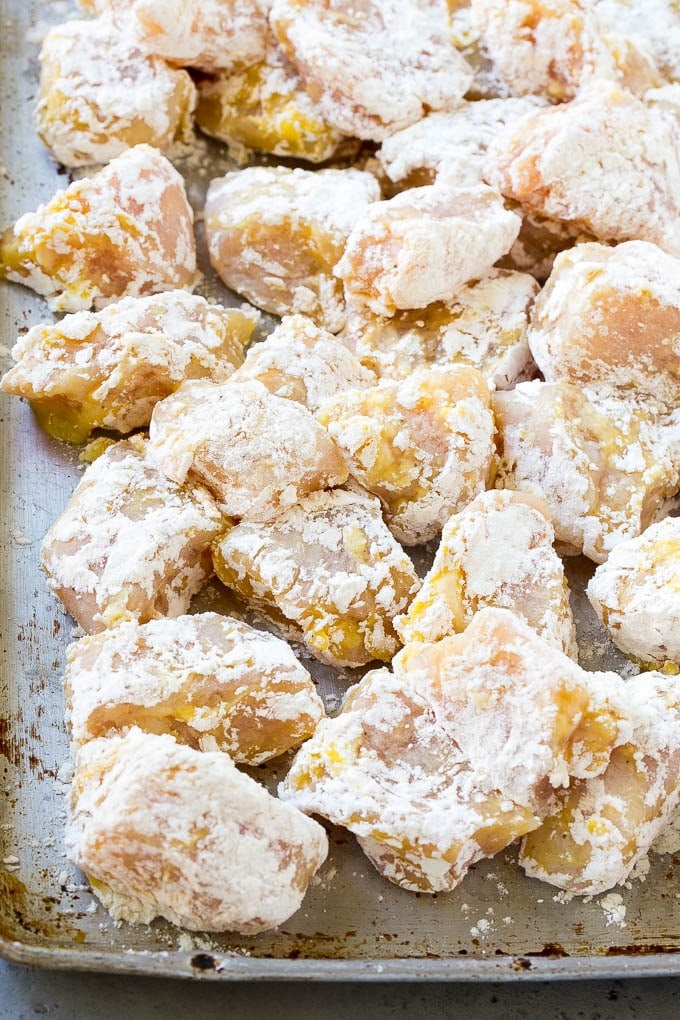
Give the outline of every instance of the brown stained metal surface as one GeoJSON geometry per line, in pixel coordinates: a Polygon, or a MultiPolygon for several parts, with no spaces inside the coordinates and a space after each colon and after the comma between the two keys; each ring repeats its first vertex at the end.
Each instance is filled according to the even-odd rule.
{"type": "MultiPolygon", "coordinates": [[[[2,394],[0,404],[0,951],[10,959],[56,967],[225,979],[490,980],[680,974],[679,859],[655,856],[648,878],[619,891],[626,909],[625,926],[614,922],[599,901],[560,903],[554,888],[526,878],[513,862],[513,850],[477,865],[454,893],[439,896],[413,895],[379,878],[347,832],[330,827],[331,853],[298,913],[276,931],[256,937],[191,935],[166,924],[116,927],[90,893],[82,876],[66,861],[62,845],[67,785],[68,740],[63,720],[61,674],[72,625],[47,591],[37,563],[40,539],[66,502],[83,469],[76,452],[42,435],[27,406],[2,394]]],[[[38,44],[46,27],[74,14],[68,2],[0,0],[4,70],[0,108],[4,144],[0,182],[0,228],[63,186],[66,179],[49,158],[34,133],[29,114],[36,91],[38,44]]],[[[569,566],[586,668],[608,668],[622,663],[595,622],[582,593],[592,565],[576,559],[569,566]]],[[[41,300],[18,286],[0,288],[0,369],[10,366],[9,349],[20,332],[49,316],[41,300]]],[[[206,143],[197,166],[186,164],[191,199],[199,208],[208,179],[230,167],[225,155],[206,143]]],[[[332,711],[353,678],[314,666],[319,689],[332,711]]],[[[239,606],[213,583],[196,605],[235,610],[239,606]]],[[[203,246],[204,295],[235,303],[209,272],[203,246]]],[[[253,772],[272,787],[285,774],[285,758],[270,768],[253,772]]]]}

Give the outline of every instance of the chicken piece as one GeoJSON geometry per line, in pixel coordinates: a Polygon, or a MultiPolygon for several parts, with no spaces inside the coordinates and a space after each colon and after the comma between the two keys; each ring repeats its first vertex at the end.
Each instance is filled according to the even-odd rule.
{"type": "Polygon", "coordinates": [[[232,382],[256,379],[275,395],[299,402],[314,413],[328,399],[348,389],[370,386],[376,382],[376,376],[371,370],[363,366],[356,356],[339,340],[303,315],[286,316],[264,341],[251,347],[243,365],[232,378],[232,382]]]}
{"type": "Polygon", "coordinates": [[[612,32],[621,32],[634,39],[636,45],[647,50],[652,56],[663,77],[671,81],[680,81],[680,9],[676,0],[594,0],[595,11],[601,22],[612,32]]]}
{"type": "Polygon", "coordinates": [[[429,111],[450,109],[465,94],[472,79],[472,71],[455,49],[449,35],[445,0],[274,0],[270,20],[279,42],[328,122],[344,134],[378,141],[419,120],[429,111]]]}
{"type": "Polygon", "coordinates": [[[520,863],[527,874],[573,893],[594,896],[626,881],[635,865],[670,821],[680,802],[680,689],[676,678],[657,673],[645,673],[629,681],[626,688],[632,734],[613,750],[608,767],[599,777],[576,781],[566,790],[557,792],[554,809],[541,827],[525,838],[520,853],[520,863]]]}
{"type": "Polygon", "coordinates": [[[175,742],[171,736],[147,734],[134,728],[124,736],[96,739],[81,748],[77,756],[65,842],[69,859],[86,873],[95,893],[115,920],[149,924],[157,915],[193,930],[256,933],[278,926],[298,909],[311,879],[328,855],[327,836],[320,825],[273,797],[253,779],[238,771],[228,755],[220,752],[203,753],[175,742]]]}
{"type": "Polygon", "coordinates": [[[660,667],[668,662],[680,665],[680,518],[669,517],[650,527],[637,538],[620,543],[612,552],[607,562],[598,567],[588,585],[586,593],[601,622],[606,626],[615,644],[625,653],[647,666],[660,667]]]}
{"type": "Polygon", "coordinates": [[[484,279],[463,285],[449,303],[437,302],[423,309],[398,311],[392,317],[376,316],[363,304],[348,304],[346,322],[340,337],[365,365],[382,377],[405,379],[420,368],[448,368],[455,365],[468,365],[478,370],[492,388],[511,389],[520,380],[531,376],[536,371],[526,338],[531,305],[540,287],[529,274],[492,269],[484,279]]]}
{"type": "Polygon", "coordinates": [[[196,114],[197,125],[206,133],[228,144],[236,158],[245,161],[248,149],[318,163],[331,158],[344,137],[327,123],[318,106],[304,89],[296,72],[280,51],[272,46],[264,59],[240,71],[222,74],[216,78],[204,79],[198,83],[199,99],[196,114]]]}
{"type": "Polygon", "coordinates": [[[85,441],[95,427],[126,433],[149,423],[153,406],[189,378],[209,378],[223,383],[243,361],[243,349],[257,323],[259,313],[246,309],[227,309],[182,291],[171,291],[156,296],[124,299],[96,313],[80,312],[66,317],[57,323],[36,325],[17,341],[11,354],[17,363],[0,381],[3,390],[28,399],[43,429],[56,438],[77,443],[85,441]]]}
{"type": "Polygon", "coordinates": [[[617,674],[609,672],[586,672],[573,660],[538,635],[522,618],[505,608],[482,607],[462,634],[451,635],[433,643],[411,642],[393,660],[394,675],[420,689],[430,687],[442,701],[446,723],[473,769],[515,799],[531,796],[535,811],[549,807],[542,769],[554,789],[568,785],[570,777],[585,778],[604,772],[612,749],[629,735],[625,698],[625,684],[617,674]]]}
{"type": "MultiPolygon", "coordinates": [[[[545,643],[508,611],[485,609],[476,616],[465,634],[430,645],[408,645],[396,658],[394,676],[386,670],[373,671],[349,691],[339,716],[321,722],[311,740],[299,750],[280,794],[304,811],[317,813],[352,830],[373,863],[384,876],[405,888],[429,892],[453,890],[473,862],[497,852],[538,825],[550,806],[552,785],[566,783],[570,769],[589,771],[587,755],[571,761],[571,741],[590,703],[582,669],[545,643]]],[[[619,729],[602,727],[601,744],[611,745],[619,729]]],[[[602,675],[614,685],[621,682],[614,675],[602,675]]]]}
{"type": "Polygon", "coordinates": [[[492,401],[500,436],[498,486],[529,492],[545,500],[550,511],[557,541],[565,554],[581,553],[601,564],[617,543],[636,536],[650,524],[664,501],[674,495],[680,486],[677,450],[672,428],[668,437],[647,410],[612,401],[594,405],[580,388],[568,383],[523,382],[513,391],[494,394],[492,401]]]}
{"type": "Polygon", "coordinates": [[[449,183],[458,187],[472,187],[483,184],[483,171],[487,149],[502,128],[543,104],[537,97],[497,99],[470,102],[463,100],[449,112],[432,113],[410,126],[393,134],[383,142],[377,154],[380,164],[390,181],[404,188],[433,184],[440,174],[449,183]]]}
{"type": "Polygon", "coordinates": [[[110,9],[117,24],[121,27],[133,32],[142,47],[148,52],[175,64],[209,73],[246,67],[264,57],[270,36],[267,20],[268,0],[85,0],[99,11],[110,9]]]}
{"type": "Polygon", "coordinates": [[[206,485],[226,515],[259,522],[269,521],[281,511],[298,503],[302,497],[317,490],[342,484],[348,479],[348,471],[338,447],[307,409],[296,402],[272,395],[258,380],[220,384],[204,381],[189,382],[155,406],[151,419],[149,453],[168,476],[177,482],[206,485]]]}
{"type": "Polygon", "coordinates": [[[526,114],[503,132],[487,152],[486,179],[506,196],[519,202],[526,211],[553,219],[563,220],[603,241],[647,240],[672,254],[680,255],[680,151],[677,145],[677,130],[671,118],[661,110],[647,105],[610,82],[598,81],[583,89],[571,103],[526,114]]]}
{"type": "Polygon", "coordinates": [[[452,41],[471,67],[474,77],[466,96],[468,100],[475,101],[510,98],[510,92],[506,83],[491,58],[481,29],[473,15],[470,5],[470,0],[446,0],[449,9],[450,31],[452,41]]]}
{"type": "Polygon", "coordinates": [[[473,20],[482,32],[491,58],[514,95],[539,94],[558,102],[572,99],[583,85],[594,78],[618,79],[627,88],[641,93],[659,84],[660,76],[652,58],[646,51],[637,48],[633,40],[619,37],[609,38],[588,0],[471,0],[473,20]]]}
{"type": "Polygon", "coordinates": [[[50,309],[63,312],[100,307],[121,296],[139,296],[193,285],[195,279],[196,256],[192,213],[181,176],[164,156],[148,145],[138,145],[119,156],[91,178],[80,179],[32,213],[27,213],[0,236],[0,276],[24,284],[46,297],[50,309]]]}
{"type": "Polygon", "coordinates": [[[315,657],[339,667],[364,665],[374,659],[390,660],[399,645],[392,623],[394,617],[405,609],[420,585],[410,560],[384,525],[378,500],[359,492],[337,489],[311,494],[267,524],[241,523],[229,531],[213,548],[214,568],[220,580],[259,610],[293,640],[303,640],[315,657]]]}
{"type": "Polygon", "coordinates": [[[553,548],[554,532],[546,503],[529,494],[497,490],[482,493],[446,523],[435,559],[407,613],[395,621],[395,627],[405,643],[416,641],[433,642],[450,635],[464,631],[479,610],[488,606],[508,609],[520,617],[547,642],[574,658],[578,655],[568,587],[562,563],[553,548]]]}
{"type": "Polygon", "coordinates": [[[196,101],[196,90],[187,71],[172,68],[163,61],[144,52],[130,35],[117,30],[107,17],[91,21],[70,21],[51,30],[44,39],[40,56],[41,72],[36,115],[37,131],[43,142],[60,162],[70,167],[105,163],[138,143],[146,143],[166,151],[177,141],[191,138],[193,112],[196,101]]]}
{"type": "Polygon", "coordinates": [[[298,753],[280,792],[283,799],[308,812],[323,816],[353,831],[366,855],[383,876],[405,889],[432,893],[455,889],[475,860],[492,855],[541,823],[531,809],[478,782],[464,755],[437,718],[438,703],[433,704],[428,691],[421,691],[383,669],[371,672],[356,686],[350,689],[339,716],[321,722],[314,735],[298,753]]]}
{"type": "Polygon", "coordinates": [[[606,395],[673,410],[680,402],[680,259],[666,254],[652,243],[631,241],[612,247],[593,243],[580,245],[558,257],[551,276],[536,302],[529,333],[529,342],[534,358],[548,382],[567,381],[601,396],[606,395]]]}
{"type": "Polygon", "coordinates": [[[405,545],[417,545],[437,536],[446,521],[485,488],[491,474],[495,428],[488,387],[476,369],[461,367],[420,370],[404,381],[384,381],[373,387],[347,391],[324,403],[316,418],[326,427],[343,454],[353,477],[368,491],[379,497],[384,507],[386,523],[397,539],[405,545]]]}
{"type": "Polygon", "coordinates": [[[82,639],[70,646],[64,682],[73,741],[79,744],[135,726],[152,733],[169,733],[179,742],[205,751],[216,750],[228,753],[235,762],[255,765],[275,757],[308,739],[325,711],[311,678],[285,642],[236,620],[212,612],[169,619],[158,619],[142,625],[135,622],[122,623],[114,629],[82,639]]]}
{"type": "Polygon", "coordinates": [[[185,613],[193,596],[212,573],[210,544],[223,530],[224,522],[210,495],[200,487],[191,492],[168,480],[147,457],[147,443],[138,437],[109,446],[88,468],[65,509],[46,535],[41,547],[41,564],[48,577],[48,585],[82,628],[92,634],[130,619],[143,622],[163,616],[175,617],[185,613]]]}
{"type": "Polygon", "coordinates": [[[497,192],[484,186],[458,189],[447,184],[435,185],[404,191],[390,200],[373,204],[366,210],[350,234],[344,254],[334,271],[343,281],[348,294],[354,302],[364,303],[377,315],[391,316],[399,309],[423,308],[434,302],[452,300],[463,284],[486,275],[496,261],[510,249],[518,234],[522,220],[506,208],[497,192]]]}
{"type": "Polygon", "coordinates": [[[380,197],[379,185],[371,173],[354,170],[326,170],[315,172],[279,167],[250,167],[213,181],[209,188],[205,211],[205,222],[211,261],[216,271],[226,284],[262,309],[281,315],[297,312],[306,314],[333,332],[342,328],[344,317],[343,285],[333,276],[333,268],[342,256],[348,237],[367,205],[380,197]]]}

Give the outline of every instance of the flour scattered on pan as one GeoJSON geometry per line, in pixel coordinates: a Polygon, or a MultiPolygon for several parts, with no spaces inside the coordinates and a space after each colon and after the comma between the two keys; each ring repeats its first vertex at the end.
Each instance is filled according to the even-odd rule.
{"type": "Polygon", "coordinates": [[[652,847],[652,851],[658,854],[674,854],[680,852],[680,810],[677,810],[668,828],[658,836],[652,847]]]}
{"type": "Polygon", "coordinates": [[[470,929],[470,934],[473,938],[481,936],[485,936],[493,932],[495,929],[493,922],[488,918],[484,917],[479,919],[470,929]]]}
{"type": "Polygon", "coordinates": [[[507,896],[509,892],[508,887],[500,880],[498,875],[494,872],[490,872],[484,876],[484,880],[490,882],[495,882],[499,897],[507,896]]]}
{"type": "Polygon", "coordinates": [[[74,770],[73,764],[70,760],[66,760],[59,766],[57,774],[57,780],[62,783],[67,785],[72,782],[74,770]]]}
{"type": "Polygon", "coordinates": [[[326,890],[331,889],[337,874],[337,867],[331,863],[324,869],[316,874],[311,880],[310,885],[326,890]]]}
{"type": "Polygon", "coordinates": [[[610,893],[599,899],[599,905],[603,910],[607,927],[615,925],[623,929],[627,927],[625,920],[626,914],[626,907],[620,894],[614,893],[610,893]]]}
{"type": "Polygon", "coordinates": [[[184,952],[191,952],[198,948],[195,939],[187,932],[182,932],[178,934],[177,943],[177,950],[184,952]]]}
{"type": "Polygon", "coordinates": [[[59,767],[54,783],[54,788],[57,795],[65,796],[69,793],[71,784],[73,779],[73,764],[69,761],[65,761],[59,767]]]}
{"type": "Polygon", "coordinates": [[[216,943],[202,936],[185,931],[181,931],[178,935],[176,941],[176,950],[189,953],[201,952],[215,955],[232,957],[239,956],[251,956],[250,952],[246,949],[241,947],[232,947],[225,953],[224,949],[216,943]]]}
{"type": "Polygon", "coordinates": [[[625,884],[625,888],[630,888],[633,881],[645,882],[649,873],[651,866],[650,858],[646,855],[637,862],[632,871],[627,882],[625,884]]]}
{"type": "Polygon", "coordinates": [[[10,532],[11,537],[16,544],[22,546],[29,546],[33,544],[33,540],[20,528],[13,528],[10,532]]]}

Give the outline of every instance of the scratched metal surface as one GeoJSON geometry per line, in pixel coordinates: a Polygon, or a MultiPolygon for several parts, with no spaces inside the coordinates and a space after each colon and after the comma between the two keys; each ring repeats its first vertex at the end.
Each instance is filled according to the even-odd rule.
{"type": "MultiPolygon", "coordinates": [[[[114,926],[65,857],[62,844],[68,740],[63,721],[61,671],[72,625],[47,591],[37,564],[40,539],[66,502],[82,470],[74,452],[41,434],[26,405],[2,395],[0,443],[0,625],[2,629],[0,680],[0,862],[0,952],[12,959],[55,967],[246,980],[269,978],[325,979],[486,980],[680,973],[680,917],[677,876],[680,859],[654,857],[648,879],[620,891],[626,908],[625,927],[612,923],[599,902],[559,904],[551,887],[527,879],[512,862],[513,851],[476,866],[455,893],[431,897],[404,892],[377,876],[348,833],[331,830],[331,854],[298,913],[276,931],[256,937],[187,935],[162,922],[148,927],[114,926]]],[[[8,224],[68,182],[46,155],[31,126],[30,111],[36,87],[38,41],[46,26],[70,15],[70,3],[0,0],[4,70],[0,113],[4,151],[0,183],[1,225],[8,224]]],[[[43,302],[18,286],[0,288],[0,367],[9,366],[9,349],[20,331],[48,317],[43,302]]],[[[621,660],[606,641],[581,593],[591,567],[576,559],[569,566],[587,668],[615,667],[621,660]]],[[[199,204],[207,178],[228,167],[223,154],[214,153],[191,172],[190,194],[199,204]]],[[[349,680],[322,668],[315,671],[329,708],[335,707],[349,680]]],[[[202,292],[229,301],[223,287],[208,275],[202,292]]],[[[226,605],[221,594],[212,587],[198,605],[226,605]]],[[[258,773],[267,782],[281,777],[285,761],[258,773]]]]}

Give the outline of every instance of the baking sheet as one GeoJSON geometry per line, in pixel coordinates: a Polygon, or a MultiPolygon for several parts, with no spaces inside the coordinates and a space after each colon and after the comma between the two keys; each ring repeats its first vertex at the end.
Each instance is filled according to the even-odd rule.
{"type": "MultiPolygon", "coordinates": [[[[81,876],[65,859],[62,843],[68,777],[68,740],[63,721],[61,675],[72,623],[48,593],[37,563],[41,537],[66,503],[83,469],[75,452],[41,433],[26,405],[3,394],[0,398],[0,825],[0,952],[10,959],[54,967],[228,979],[490,980],[680,974],[680,855],[653,856],[646,878],[587,904],[578,899],[563,904],[556,888],[528,879],[513,863],[513,850],[475,866],[456,892],[437,896],[408,893],[379,878],[347,832],[330,829],[331,853],[298,913],[274,932],[254,937],[194,935],[161,922],[150,926],[115,925],[89,892],[81,876]]],[[[69,182],[48,157],[31,127],[30,112],[36,89],[38,42],[48,26],[72,15],[72,5],[61,0],[0,0],[4,75],[0,111],[3,152],[0,170],[0,225],[6,225],[69,182]]],[[[581,559],[568,562],[586,668],[615,668],[625,662],[608,643],[581,593],[593,566],[581,559]]],[[[0,368],[10,367],[9,349],[19,333],[48,317],[43,302],[19,286],[0,287],[0,368]]],[[[188,159],[191,198],[198,206],[207,180],[229,167],[224,153],[206,143],[199,158],[188,159]]],[[[313,666],[328,707],[336,707],[351,678],[335,678],[329,668],[313,666]]],[[[272,784],[285,773],[285,759],[273,768],[254,770],[258,777],[272,784]]],[[[228,605],[214,584],[195,606],[228,605]]],[[[208,275],[200,291],[227,301],[225,289],[208,275]]]]}

